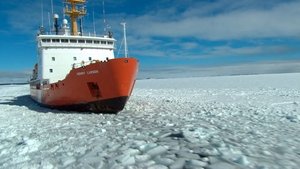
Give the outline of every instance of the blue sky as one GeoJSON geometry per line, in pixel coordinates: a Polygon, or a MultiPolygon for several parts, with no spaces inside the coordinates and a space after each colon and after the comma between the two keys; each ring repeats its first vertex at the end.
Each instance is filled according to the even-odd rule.
{"type": "MultiPolygon", "coordinates": [[[[249,73],[258,65],[266,64],[275,70],[284,65],[286,69],[290,68],[290,72],[299,70],[296,63],[300,63],[300,0],[271,0],[267,1],[257,0],[161,0],[154,1],[142,0],[105,0],[106,19],[118,41],[118,48],[122,37],[122,28],[119,23],[123,20],[127,21],[129,54],[139,59],[141,64],[141,70],[179,69],[192,70],[211,67],[240,66],[249,67],[249,73]]],[[[0,67],[0,72],[29,72],[36,61],[36,48],[35,35],[41,23],[41,2],[43,1],[44,17],[44,26],[48,28],[48,12],[51,12],[51,0],[12,0],[0,2],[0,16],[1,24],[0,35],[1,39],[0,44],[1,48],[0,53],[1,58],[0,67]]],[[[85,18],[85,32],[93,32],[92,16],[94,10],[96,29],[97,34],[103,34],[102,0],[89,0],[87,6],[88,14],[85,18]]],[[[53,0],[55,12],[62,16],[62,0],[53,0]]]]}

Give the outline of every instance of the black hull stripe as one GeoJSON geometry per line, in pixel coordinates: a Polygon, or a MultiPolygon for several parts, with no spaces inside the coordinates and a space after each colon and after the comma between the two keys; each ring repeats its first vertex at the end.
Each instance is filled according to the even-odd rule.
{"type": "Polygon", "coordinates": [[[109,99],[98,101],[91,102],[79,104],[70,105],[58,106],[53,106],[42,104],[42,106],[47,107],[54,109],[71,111],[86,112],[105,113],[117,113],[123,109],[128,99],[128,96],[122,96],[124,97],[120,97],[109,99]]]}

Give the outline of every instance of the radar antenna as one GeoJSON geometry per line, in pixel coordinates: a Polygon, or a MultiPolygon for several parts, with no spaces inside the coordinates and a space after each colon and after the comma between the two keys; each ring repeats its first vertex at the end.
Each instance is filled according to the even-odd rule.
{"type": "Polygon", "coordinates": [[[103,0],[102,2],[103,12],[102,10],[103,14],[103,19],[104,29],[104,33],[106,33],[106,29],[107,27],[106,23],[105,10],[105,1],[103,0]]]}
{"type": "Polygon", "coordinates": [[[93,16],[93,31],[95,37],[96,35],[96,29],[95,20],[94,7],[94,2],[93,5],[93,11],[92,16],[93,14],[92,18],[93,16]]]}
{"type": "Polygon", "coordinates": [[[43,14],[44,16],[44,11],[43,6],[44,8],[43,1],[44,0],[41,0],[41,20],[42,24],[41,22],[41,27],[44,27],[44,17],[43,14]]]}
{"type": "MultiPolygon", "coordinates": [[[[49,1],[51,2],[51,16],[54,16],[54,11],[53,4],[53,0],[49,1]]],[[[52,23],[54,22],[51,22],[51,19],[50,21],[51,23],[50,23],[52,26],[52,28],[50,27],[51,30],[49,31],[52,31],[53,25],[52,23]]]]}

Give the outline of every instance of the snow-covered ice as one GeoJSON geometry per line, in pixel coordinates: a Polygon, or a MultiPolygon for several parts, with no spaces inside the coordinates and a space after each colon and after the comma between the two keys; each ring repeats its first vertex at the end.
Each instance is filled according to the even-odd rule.
{"type": "Polygon", "coordinates": [[[0,86],[0,168],[149,168],[174,169],[179,168],[234,169],[240,168],[251,169],[300,169],[300,73],[288,74],[234,76],[138,80],[132,96],[123,111],[116,115],[110,114],[99,114],[68,112],[48,109],[39,106],[30,99],[28,85],[16,85],[0,86]]]}

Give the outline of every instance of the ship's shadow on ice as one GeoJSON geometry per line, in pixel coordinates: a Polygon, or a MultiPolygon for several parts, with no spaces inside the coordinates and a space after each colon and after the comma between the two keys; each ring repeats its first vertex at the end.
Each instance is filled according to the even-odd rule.
{"type": "MultiPolygon", "coordinates": [[[[62,113],[66,114],[77,113],[83,113],[81,112],[65,111],[61,110],[53,109],[45,107],[39,104],[33,100],[31,99],[30,95],[23,95],[14,98],[10,100],[7,100],[3,102],[0,102],[0,104],[5,105],[18,106],[22,107],[26,107],[31,110],[41,113],[62,113]]],[[[87,114],[88,112],[84,113],[87,114]]]]}
{"type": "Polygon", "coordinates": [[[48,108],[43,107],[37,103],[32,100],[30,96],[31,95],[23,95],[14,98],[10,100],[6,100],[6,101],[0,103],[0,104],[7,105],[15,106],[26,107],[31,110],[38,112],[43,113],[53,112],[53,110],[48,108]]]}

